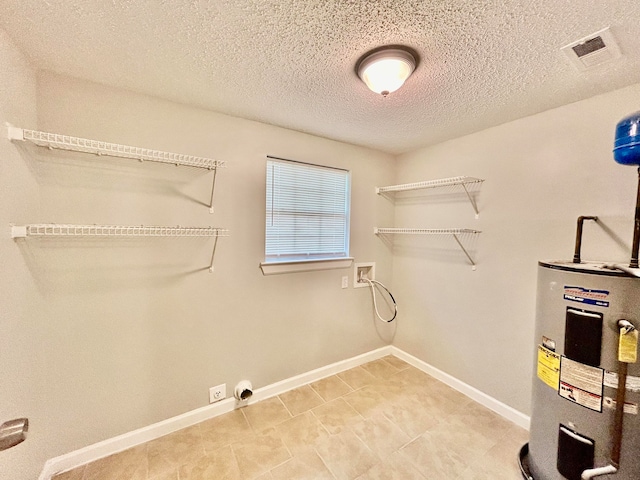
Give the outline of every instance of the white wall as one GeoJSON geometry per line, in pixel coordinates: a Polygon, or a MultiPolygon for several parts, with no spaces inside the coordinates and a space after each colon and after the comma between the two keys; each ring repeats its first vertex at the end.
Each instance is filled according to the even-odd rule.
{"type": "Polygon", "coordinates": [[[38,222],[210,226],[229,227],[232,236],[218,240],[214,273],[207,272],[212,239],[44,239],[10,240],[8,228],[3,229],[3,265],[10,264],[10,274],[3,275],[0,291],[8,297],[2,323],[1,376],[11,381],[11,408],[5,410],[4,393],[2,417],[29,416],[32,426],[28,440],[8,454],[21,459],[20,467],[9,461],[2,469],[14,480],[33,479],[47,459],[208,404],[208,387],[226,382],[229,394],[240,379],[250,379],[256,388],[389,344],[394,330],[381,331],[374,320],[368,289],[341,289],[341,277],[352,273],[344,269],[263,277],[259,265],[264,253],[265,154],[351,169],[352,175],[351,254],[359,261],[377,260],[378,276],[391,282],[392,256],[372,234],[374,225],[393,220],[393,207],[373,208],[376,185],[392,182],[396,162],[389,155],[279,128],[222,115],[40,71],[36,82],[24,72],[29,82],[15,86],[32,115],[2,114],[17,126],[226,160],[229,167],[218,172],[213,216],[207,210],[212,174],[202,170],[45,150],[0,139],[1,151],[9,156],[11,171],[4,172],[0,189],[11,194],[2,201],[2,224],[38,222]],[[37,98],[37,126],[32,112],[37,98]],[[19,343],[7,351],[4,344],[19,343]]]}
{"type": "Polygon", "coordinates": [[[435,228],[460,227],[482,230],[476,240],[465,239],[479,265],[474,272],[452,238],[417,237],[396,238],[391,249],[394,253],[394,287],[402,312],[394,345],[522,412],[529,413],[531,372],[533,355],[537,261],[543,259],[572,260],[577,216],[582,215],[599,215],[601,225],[585,224],[582,259],[619,260],[628,261],[632,234],[637,178],[635,169],[615,164],[611,153],[615,126],[622,117],[640,108],[640,84],[400,156],[398,160],[397,181],[403,183],[465,175],[486,179],[477,196],[480,212],[477,221],[462,189],[452,187],[396,197],[395,226],[435,228]]]}
{"type": "MultiPolygon", "coordinates": [[[[21,220],[34,221],[39,209],[39,191],[35,180],[18,152],[6,139],[0,139],[0,177],[2,196],[0,203],[0,263],[2,275],[0,291],[0,423],[15,418],[28,417],[33,421],[32,430],[37,434],[44,417],[45,391],[41,388],[43,380],[41,374],[46,362],[40,355],[38,346],[43,340],[42,332],[34,315],[26,312],[42,313],[42,298],[37,292],[36,279],[32,278],[25,266],[25,259],[17,253],[10,236],[9,223],[21,220]]],[[[36,76],[26,60],[11,43],[4,31],[0,29],[0,127],[6,133],[5,122],[36,126],[36,76]]],[[[0,452],[0,478],[33,478],[34,469],[30,457],[35,450],[25,442],[9,450],[0,452]]]]}

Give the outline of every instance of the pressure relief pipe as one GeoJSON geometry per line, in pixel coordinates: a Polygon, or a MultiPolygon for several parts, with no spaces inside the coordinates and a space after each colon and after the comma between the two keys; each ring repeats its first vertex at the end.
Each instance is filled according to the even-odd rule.
{"type": "Polygon", "coordinates": [[[621,449],[623,432],[624,412],[624,408],[626,397],[626,383],[628,368],[628,363],[635,363],[637,354],[637,342],[638,334],[633,324],[626,319],[621,319],[617,322],[620,338],[618,350],[618,386],[616,394],[616,404],[614,416],[614,423],[612,432],[611,463],[606,466],[584,470],[581,475],[581,480],[588,480],[603,475],[616,474],[620,466],[621,449]],[[630,335],[631,341],[626,341],[624,337],[630,335]]]}
{"type": "Polygon", "coordinates": [[[589,480],[598,476],[613,474],[617,473],[617,469],[612,465],[606,465],[608,466],[596,468],[583,471],[581,476],[581,480],[589,480]]]}

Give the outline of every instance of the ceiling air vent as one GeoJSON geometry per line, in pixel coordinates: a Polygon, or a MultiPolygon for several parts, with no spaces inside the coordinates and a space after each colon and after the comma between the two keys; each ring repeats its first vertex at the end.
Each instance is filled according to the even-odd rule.
{"type": "Polygon", "coordinates": [[[611,61],[621,56],[620,50],[613,36],[608,27],[561,48],[561,49],[578,70],[583,71],[611,61]]]}

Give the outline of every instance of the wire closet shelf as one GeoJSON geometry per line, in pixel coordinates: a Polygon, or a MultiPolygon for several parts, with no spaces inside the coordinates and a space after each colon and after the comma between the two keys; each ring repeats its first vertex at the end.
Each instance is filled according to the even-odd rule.
{"type": "Polygon", "coordinates": [[[27,225],[11,225],[11,238],[16,239],[31,237],[146,237],[214,237],[214,242],[209,269],[213,273],[213,264],[218,237],[228,236],[230,232],[226,229],[211,227],[153,226],[95,225],[49,224],[29,224],[27,225]]]}
{"type": "Polygon", "coordinates": [[[475,212],[477,219],[479,214],[476,202],[467,187],[468,185],[477,184],[481,184],[485,180],[474,177],[462,176],[461,176],[404,184],[380,187],[376,187],[376,193],[380,195],[424,189],[452,186],[458,185],[462,186],[475,212]]]}
{"type": "Polygon", "coordinates": [[[482,231],[471,229],[434,229],[412,228],[383,228],[377,227],[373,230],[375,234],[406,234],[429,235],[450,235],[473,234],[478,234],[482,231]]]}
{"type": "Polygon", "coordinates": [[[215,186],[215,177],[217,168],[226,167],[226,162],[209,158],[137,147],[47,132],[25,129],[8,126],[8,138],[13,141],[27,141],[41,147],[105,156],[132,159],[140,161],[148,161],[179,166],[185,166],[206,169],[214,172],[211,195],[210,212],[213,213],[213,193],[215,186]]]}
{"type": "Polygon", "coordinates": [[[376,193],[380,194],[383,193],[405,191],[441,187],[479,183],[484,182],[484,179],[466,176],[457,176],[448,178],[431,180],[405,184],[381,187],[376,187],[376,193]]]}
{"type": "Polygon", "coordinates": [[[460,236],[465,235],[476,235],[482,233],[479,230],[455,228],[449,229],[434,229],[412,228],[384,228],[376,227],[373,234],[380,235],[405,234],[410,235],[451,235],[472,265],[472,270],[476,270],[476,264],[466,248],[460,240],[460,236]]]}

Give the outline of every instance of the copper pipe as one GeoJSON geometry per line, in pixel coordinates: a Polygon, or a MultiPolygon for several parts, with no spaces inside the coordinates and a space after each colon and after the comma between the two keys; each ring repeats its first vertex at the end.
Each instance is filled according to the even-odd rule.
{"type": "MultiPolygon", "coordinates": [[[[614,421],[611,433],[611,452],[610,465],[584,470],[581,475],[581,480],[589,480],[599,476],[615,474],[620,467],[621,448],[623,431],[624,409],[626,394],[626,383],[628,368],[628,364],[619,360],[618,365],[618,386],[616,394],[616,403],[614,415],[614,421]]],[[[627,320],[621,319],[616,323],[619,330],[619,335],[624,335],[631,329],[636,328],[627,320]]]]}
{"type": "MultiPolygon", "coordinates": [[[[581,263],[581,248],[582,238],[583,224],[585,220],[592,220],[597,222],[598,216],[579,216],[577,222],[577,229],[576,234],[575,249],[574,253],[573,262],[578,264],[581,263]]],[[[640,185],[639,187],[639,195],[640,193],[640,185]]],[[[640,203],[640,196],[639,201],[640,203]]]]}
{"type": "MultiPolygon", "coordinates": [[[[617,468],[619,468],[621,451],[621,447],[623,431],[624,409],[626,394],[626,382],[628,370],[628,363],[619,360],[618,365],[618,386],[616,394],[616,404],[612,436],[611,463],[617,468]]],[[[622,336],[634,330],[635,326],[629,321],[624,319],[617,320],[617,326],[619,330],[619,335],[622,336]]]]}
{"type": "Polygon", "coordinates": [[[626,381],[628,368],[628,364],[624,362],[619,362],[618,381],[618,387],[616,395],[616,407],[614,417],[614,421],[612,439],[611,462],[618,469],[620,465],[621,448],[623,428],[624,410],[626,390],[626,381]]]}

